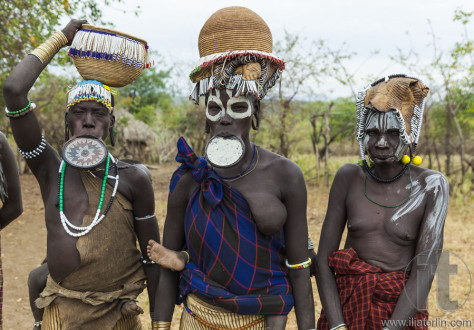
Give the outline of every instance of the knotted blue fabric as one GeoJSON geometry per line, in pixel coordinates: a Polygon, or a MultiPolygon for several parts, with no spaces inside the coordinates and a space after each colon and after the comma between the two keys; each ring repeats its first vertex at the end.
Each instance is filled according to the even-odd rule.
{"type": "Polygon", "coordinates": [[[190,147],[183,137],[180,137],[177,143],[178,152],[175,158],[176,161],[183,164],[174,172],[170,185],[170,192],[172,191],[182,176],[189,170],[191,170],[194,181],[201,184],[201,188],[204,199],[214,208],[216,206],[221,202],[223,193],[222,188],[222,183],[218,176],[209,166],[205,158],[196,155],[194,151],[190,147]]]}
{"type": "Polygon", "coordinates": [[[195,293],[215,305],[240,314],[285,315],[293,308],[294,302],[284,262],[285,258],[285,246],[283,229],[273,235],[266,236],[260,233],[254,220],[248,203],[238,191],[220,180],[219,176],[209,167],[205,158],[196,156],[184,139],[180,138],[178,142],[178,152],[176,160],[182,164],[174,173],[170,186],[170,194],[186,171],[191,171],[192,177],[198,184],[191,197],[187,206],[184,223],[185,238],[190,257],[190,261],[181,273],[178,303],[185,301],[185,296],[190,293],[195,293]]]}

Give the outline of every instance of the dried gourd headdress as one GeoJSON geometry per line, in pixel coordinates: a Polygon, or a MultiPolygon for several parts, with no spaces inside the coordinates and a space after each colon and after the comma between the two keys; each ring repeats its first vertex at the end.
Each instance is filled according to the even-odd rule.
{"type": "Polygon", "coordinates": [[[357,110],[357,138],[359,142],[362,161],[365,160],[363,142],[365,135],[367,114],[371,111],[387,112],[391,110],[395,112],[396,117],[400,124],[400,137],[403,143],[412,147],[411,150],[414,153],[419,140],[422,122],[425,98],[430,90],[419,78],[403,74],[394,74],[380,79],[371,84],[367,85],[362,91],[358,93],[356,102],[357,110]]]}
{"type": "Polygon", "coordinates": [[[267,92],[275,83],[284,67],[284,62],[272,53],[273,42],[271,33],[267,25],[259,15],[245,7],[228,7],[217,11],[208,19],[201,30],[198,41],[200,58],[191,73],[190,78],[195,85],[190,97],[197,105],[200,96],[205,95],[215,88],[236,89],[236,96],[252,94],[259,99],[263,98],[267,92]]]}

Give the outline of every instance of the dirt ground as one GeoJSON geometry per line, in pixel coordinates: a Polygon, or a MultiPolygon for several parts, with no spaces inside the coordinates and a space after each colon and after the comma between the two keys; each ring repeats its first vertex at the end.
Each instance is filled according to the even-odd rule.
{"type": "MultiPolygon", "coordinates": [[[[32,329],[33,319],[29,305],[27,282],[28,275],[31,270],[40,265],[46,254],[46,234],[43,205],[38,185],[32,174],[21,175],[24,210],[24,214],[1,232],[1,255],[4,278],[4,289],[3,318],[5,330],[32,329]]],[[[474,270],[473,243],[473,219],[469,203],[465,206],[452,200],[445,229],[445,243],[444,248],[452,251],[463,260],[467,267],[474,270]]],[[[468,297],[470,291],[471,281],[470,274],[465,273],[460,278],[451,289],[451,295],[457,299],[462,307],[455,312],[448,315],[435,312],[436,316],[440,316],[440,322],[444,320],[448,322],[472,319],[474,307],[473,297],[468,297]]],[[[328,190],[309,186],[308,215],[309,231],[316,248],[319,240],[320,231],[326,208],[328,190]]],[[[174,163],[157,166],[150,166],[152,173],[155,192],[157,217],[162,231],[168,190],[169,178],[176,167],[174,163]]],[[[151,329],[148,313],[148,303],[145,292],[139,298],[139,303],[146,311],[141,319],[145,329],[151,329]]],[[[321,310],[321,306],[313,277],[313,288],[315,300],[315,312],[317,318],[321,310]]],[[[175,310],[173,329],[178,329],[181,308],[179,305],[175,310]]],[[[293,311],[288,318],[287,329],[297,329],[293,311]]],[[[449,326],[435,326],[431,328],[455,328],[449,326]]],[[[430,304],[430,313],[432,308],[436,304],[430,304]]]]}

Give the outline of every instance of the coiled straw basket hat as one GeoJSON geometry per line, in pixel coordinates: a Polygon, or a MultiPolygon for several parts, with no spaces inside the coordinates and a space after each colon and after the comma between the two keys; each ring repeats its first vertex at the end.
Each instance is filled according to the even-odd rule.
{"type": "Polygon", "coordinates": [[[263,98],[269,88],[274,85],[284,67],[284,62],[272,53],[273,47],[273,41],[271,31],[263,19],[249,8],[235,6],[221,9],[214,13],[205,23],[200,32],[198,43],[200,58],[190,75],[190,79],[196,84],[190,98],[198,102],[199,96],[204,95],[214,88],[227,88],[232,89],[236,88],[237,92],[236,96],[250,93],[259,98],[263,98]]]}
{"type": "Polygon", "coordinates": [[[68,55],[73,58],[74,63],[81,76],[86,80],[96,80],[112,87],[122,87],[127,85],[134,81],[141,73],[146,68],[150,67],[150,58],[147,43],[145,40],[114,30],[85,24],[76,34],[74,38],[68,55]]]}

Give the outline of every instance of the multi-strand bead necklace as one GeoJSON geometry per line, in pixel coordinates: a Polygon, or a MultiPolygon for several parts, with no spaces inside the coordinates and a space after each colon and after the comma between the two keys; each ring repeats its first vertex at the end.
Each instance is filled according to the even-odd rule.
{"type": "Polygon", "coordinates": [[[100,198],[97,210],[94,218],[90,225],[81,227],[73,224],[69,221],[64,213],[64,179],[66,167],[66,163],[62,160],[59,168],[58,181],[59,186],[58,188],[59,210],[61,222],[65,230],[70,236],[75,237],[83,236],[90,232],[96,225],[100,223],[110,209],[117,191],[119,180],[118,166],[116,161],[109,153],[106,162],[105,169],[100,198]],[[115,183],[110,200],[103,214],[101,216],[100,214],[105,194],[107,178],[114,179],[115,183]],[[116,169],[116,176],[108,176],[110,159],[111,157],[116,169]],[[71,230],[77,231],[75,233],[71,230]]]}

